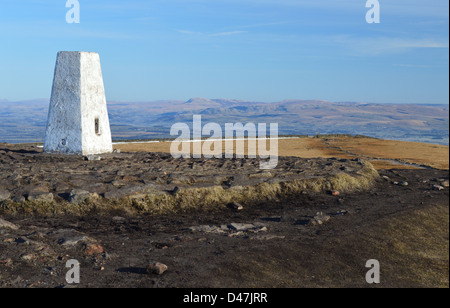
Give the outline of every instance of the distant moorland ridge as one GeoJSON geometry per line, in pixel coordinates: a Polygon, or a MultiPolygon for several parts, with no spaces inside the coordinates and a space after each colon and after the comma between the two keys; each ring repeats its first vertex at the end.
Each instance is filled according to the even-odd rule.
{"type": "MultiPolygon", "coordinates": [[[[201,115],[203,123],[214,122],[224,125],[226,123],[279,123],[279,135],[347,134],[356,135],[364,135],[376,138],[424,142],[449,145],[449,105],[415,104],[385,104],[342,102],[332,102],[317,100],[288,100],[271,103],[224,99],[191,98],[187,101],[173,100],[146,102],[125,102],[109,101],[108,106],[113,140],[166,138],[170,136],[170,127],[177,122],[183,122],[192,125],[192,116],[196,114],[201,115]]],[[[37,142],[43,141],[47,117],[49,100],[45,99],[15,102],[0,99],[0,142],[16,143],[37,142]]]]}

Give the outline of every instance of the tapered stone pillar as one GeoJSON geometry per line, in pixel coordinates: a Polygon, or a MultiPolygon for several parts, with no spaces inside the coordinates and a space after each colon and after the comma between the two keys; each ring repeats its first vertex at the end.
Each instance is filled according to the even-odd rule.
{"type": "Polygon", "coordinates": [[[110,153],[113,149],[103,81],[99,55],[91,52],[68,52],[64,51],[58,53],[56,62],[51,99],[49,109],[48,120],[44,144],[44,152],[55,153],[87,155],[94,154],[110,153]]]}

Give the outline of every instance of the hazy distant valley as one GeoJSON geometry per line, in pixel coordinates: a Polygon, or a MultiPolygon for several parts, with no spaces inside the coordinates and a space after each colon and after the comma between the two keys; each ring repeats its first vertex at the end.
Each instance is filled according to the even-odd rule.
{"type": "MultiPolygon", "coordinates": [[[[187,101],[176,101],[172,100],[151,102],[108,102],[111,127],[114,140],[168,138],[171,126],[178,122],[184,122],[191,126],[193,114],[202,115],[203,124],[214,122],[221,124],[241,122],[268,123],[279,123],[279,135],[356,134],[386,139],[426,142],[449,145],[449,105],[406,105],[357,103],[345,102],[341,103],[322,101],[289,100],[273,103],[251,102],[235,100],[195,98],[187,101]]],[[[45,99],[17,102],[0,100],[0,142],[16,143],[35,142],[43,142],[49,101],[45,99]]]]}

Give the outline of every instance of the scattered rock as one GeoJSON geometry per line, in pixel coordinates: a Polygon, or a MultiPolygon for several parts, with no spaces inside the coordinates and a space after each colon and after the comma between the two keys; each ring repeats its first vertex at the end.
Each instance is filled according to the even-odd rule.
{"type": "Polygon", "coordinates": [[[240,204],[236,202],[233,202],[229,204],[228,203],[227,207],[233,210],[240,211],[244,209],[244,207],[240,204]]]}
{"type": "Polygon", "coordinates": [[[12,223],[7,221],[0,218],[0,228],[6,228],[14,230],[18,230],[19,228],[20,227],[12,223]]]}
{"type": "Polygon", "coordinates": [[[168,266],[162,263],[156,262],[148,266],[146,270],[148,274],[152,274],[161,275],[165,273],[168,269],[168,266]]]}
{"type": "Polygon", "coordinates": [[[121,152],[121,150],[119,149],[114,149],[113,153],[115,153],[120,154],[121,152]]]}
{"type": "Polygon", "coordinates": [[[57,242],[60,245],[64,247],[72,247],[82,243],[83,244],[94,243],[98,242],[96,240],[82,233],[72,229],[62,229],[49,234],[51,236],[56,236],[57,242]]]}
{"type": "Polygon", "coordinates": [[[433,190],[437,190],[440,191],[445,189],[443,186],[439,185],[433,185],[433,190]]]}
{"type": "Polygon", "coordinates": [[[51,193],[32,193],[27,196],[28,201],[47,202],[52,202],[54,199],[54,195],[51,193]]]}
{"type": "Polygon", "coordinates": [[[239,237],[241,236],[248,237],[244,234],[246,233],[242,231],[238,231],[238,232],[228,234],[228,237],[239,237]]]}
{"type": "Polygon", "coordinates": [[[79,205],[80,204],[84,202],[92,196],[92,195],[94,195],[87,191],[78,189],[75,189],[70,192],[70,194],[68,200],[70,203],[79,205]]]}
{"type": "Polygon", "coordinates": [[[228,229],[229,228],[235,231],[247,231],[251,229],[256,229],[254,228],[258,227],[253,224],[241,223],[232,223],[228,225],[228,229]]]}
{"type": "Polygon", "coordinates": [[[332,190],[331,193],[331,195],[335,196],[339,196],[340,194],[340,192],[336,190],[332,190]]]}
{"type": "Polygon", "coordinates": [[[176,195],[180,190],[178,186],[177,186],[170,192],[172,195],[176,195]]]}
{"type": "Polygon", "coordinates": [[[197,232],[206,232],[208,233],[216,231],[219,229],[217,226],[211,225],[201,225],[199,226],[195,226],[188,228],[190,231],[197,232]]]}
{"type": "Polygon", "coordinates": [[[11,195],[8,191],[5,190],[0,188],[0,202],[4,201],[9,199],[11,195]]]}
{"type": "Polygon", "coordinates": [[[83,243],[95,241],[91,238],[87,236],[83,235],[77,235],[79,236],[74,236],[70,237],[62,238],[58,240],[58,244],[59,244],[62,246],[68,247],[77,245],[79,243],[83,243]]]}
{"type": "Polygon", "coordinates": [[[390,181],[390,178],[388,176],[384,175],[381,177],[387,181],[390,181]]]}
{"type": "Polygon", "coordinates": [[[261,226],[263,227],[257,227],[253,229],[247,230],[252,233],[267,232],[268,230],[269,229],[265,226],[261,226]]]}
{"type": "Polygon", "coordinates": [[[339,210],[333,213],[331,213],[331,215],[336,216],[340,216],[347,215],[348,213],[348,211],[346,210],[339,210]]]}
{"type": "Polygon", "coordinates": [[[26,261],[31,261],[37,258],[37,255],[32,253],[27,253],[29,254],[25,253],[27,254],[22,254],[20,257],[21,260],[26,261]]]}
{"type": "Polygon", "coordinates": [[[96,243],[89,243],[84,245],[84,250],[85,254],[90,255],[98,255],[104,253],[104,249],[100,244],[96,243]]]}
{"type": "Polygon", "coordinates": [[[124,177],[123,175],[122,181],[127,182],[135,182],[139,180],[136,176],[129,175],[125,175],[124,177]]]}
{"type": "Polygon", "coordinates": [[[330,220],[331,218],[330,216],[326,215],[321,212],[318,212],[314,217],[314,221],[319,225],[321,225],[326,222],[330,220]]]}
{"type": "Polygon", "coordinates": [[[399,183],[399,185],[403,186],[407,186],[410,184],[406,181],[403,181],[399,183]]]}
{"type": "Polygon", "coordinates": [[[445,180],[441,182],[441,185],[444,187],[448,188],[449,186],[449,180],[445,180]]]}
{"type": "Polygon", "coordinates": [[[86,157],[85,155],[85,160],[90,161],[100,161],[101,159],[101,157],[97,155],[87,155],[86,157]]]}
{"type": "Polygon", "coordinates": [[[126,186],[119,189],[115,189],[111,191],[104,193],[104,197],[107,199],[118,199],[138,194],[142,194],[153,193],[151,192],[157,193],[156,188],[155,190],[155,185],[149,184],[144,185],[126,186]]]}
{"type": "Polygon", "coordinates": [[[112,219],[113,222],[116,223],[120,223],[118,224],[125,223],[126,219],[126,218],[119,216],[114,216],[112,219]]]}

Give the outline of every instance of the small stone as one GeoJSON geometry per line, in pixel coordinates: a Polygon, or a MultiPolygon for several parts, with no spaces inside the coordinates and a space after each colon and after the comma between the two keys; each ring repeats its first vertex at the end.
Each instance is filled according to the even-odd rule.
{"type": "Polygon", "coordinates": [[[433,190],[437,190],[440,191],[445,189],[443,186],[439,185],[433,185],[433,190]]]}
{"type": "Polygon", "coordinates": [[[339,196],[340,194],[340,192],[336,190],[332,190],[331,193],[331,195],[335,196],[339,196]]]}
{"type": "Polygon", "coordinates": [[[125,223],[126,219],[126,218],[119,216],[114,216],[112,219],[113,222],[118,223],[125,223]]]}
{"type": "Polygon", "coordinates": [[[22,254],[20,257],[21,260],[27,261],[31,261],[37,258],[37,255],[31,253],[29,254],[22,254]]]}
{"type": "Polygon", "coordinates": [[[236,231],[248,231],[250,229],[254,229],[256,226],[254,224],[238,223],[232,223],[228,225],[229,228],[236,231]]]}
{"type": "Polygon", "coordinates": [[[144,194],[153,193],[153,192],[157,193],[159,192],[155,190],[155,186],[150,184],[146,184],[148,185],[136,185],[126,186],[119,189],[114,189],[104,193],[104,197],[107,199],[118,199],[128,197],[135,195],[140,195],[144,194]]]}
{"type": "Polygon", "coordinates": [[[449,180],[445,180],[441,182],[441,185],[444,187],[448,188],[449,186],[449,180]]]}
{"type": "Polygon", "coordinates": [[[147,273],[150,274],[162,275],[163,274],[168,270],[168,266],[164,264],[157,262],[152,264],[147,267],[147,273]]]}
{"type": "Polygon", "coordinates": [[[47,202],[52,202],[54,199],[54,197],[52,193],[33,193],[28,195],[28,201],[47,202]]]}
{"type": "Polygon", "coordinates": [[[113,153],[115,153],[120,154],[121,152],[121,150],[119,149],[114,149],[113,153]]]}
{"type": "Polygon", "coordinates": [[[240,211],[244,209],[244,207],[240,204],[236,202],[233,202],[229,204],[228,203],[227,207],[233,210],[240,211]]]}
{"type": "Polygon", "coordinates": [[[90,255],[98,255],[104,253],[104,249],[100,244],[96,243],[89,243],[84,246],[84,250],[85,254],[90,255]]]}
{"type": "Polygon", "coordinates": [[[97,243],[96,239],[90,237],[80,232],[73,229],[60,229],[49,234],[52,236],[54,236],[57,241],[58,244],[64,247],[73,247],[79,244],[97,243]]]}
{"type": "Polygon", "coordinates": [[[58,244],[59,244],[62,246],[68,247],[77,245],[79,243],[83,243],[92,241],[94,240],[89,237],[84,235],[77,235],[73,236],[69,236],[58,240],[58,244]]]}
{"type": "Polygon", "coordinates": [[[7,221],[0,218],[0,228],[6,228],[14,230],[18,230],[19,228],[18,226],[12,223],[7,221]]]}
{"type": "Polygon", "coordinates": [[[196,226],[188,228],[190,231],[195,232],[204,232],[208,233],[217,231],[219,228],[213,225],[199,225],[201,226],[196,226]]]}
{"type": "Polygon", "coordinates": [[[176,186],[171,192],[172,195],[176,195],[180,190],[178,186],[176,186]]]}
{"type": "Polygon", "coordinates": [[[69,196],[68,201],[73,204],[80,204],[87,200],[91,195],[91,193],[87,191],[78,189],[75,189],[71,191],[69,196]]]}
{"type": "Polygon", "coordinates": [[[335,216],[339,216],[346,215],[348,214],[348,211],[346,210],[339,210],[337,211],[331,215],[335,216]]]}
{"type": "Polygon", "coordinates": [[[127,182],[135,182],[139,180],[137,177],[130,175],[125,175],[124,177],[123,175],[122,181],[127,182]]]}
{"type": "Polygon", "coordinates": [[[410,184],[406,181],[403,181],[399,183],[399,185],[403,186],[407,186],[410,184]]]}
{"type": "Polygon", "coordinates": [[[228,234],[228,237],[232,238],[235,237],[243,236],[246,234],[242,231],[238,231],[238,232],[228,234]]]}
{"type": "Polygon", "coordinates": [[[384,175],[383,174],[382,178],[388,181],[390,181],[390,178],[388,176],[384,175]]]}
{"type": "Polygon", "coordinates": [[[86,157],[85,155],[85,160],[90,161],[100,161],[101,159],[101,157],[97,155],[87,155],[86,157]]]}
{"type": "Polygon", "coordinates": [[[5,190],[0,188],[0,202],[4,201],[9,199],[11,195],[8,191],[5,190]]]}
{"type": "Polygon", "coordinates": [[[266,232],[268,231],[268,228],[265,226],[261,226],[263,227],[258,227],[254,229],[249,230],[249,232],[253,233],[266,232]]]}
{"type": "Polygon", "coordinates": [[[326,215],[325,216],[322,212],[318,212],[314,218],[315,222],[320,225],[321,225],[326,222],[330,220],[331,218],[330,216],[326,215]]]}

